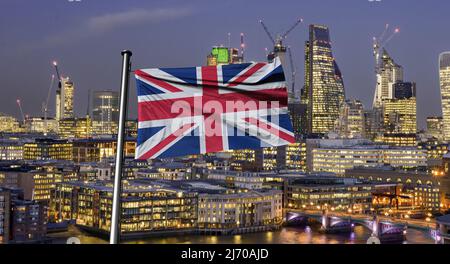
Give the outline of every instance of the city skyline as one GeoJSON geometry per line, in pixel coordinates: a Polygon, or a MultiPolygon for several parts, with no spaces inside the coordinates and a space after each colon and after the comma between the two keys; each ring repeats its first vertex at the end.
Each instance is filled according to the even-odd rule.
{"type": "Polygon", "coordinates": [[[144,244],[190,244],[178,259],[206,259],[189,248],[195,244],[226,244],[240,247],[231,258],[218,249],[209,251],[209,261],[223,257],[230,260],[277,259],[269,244],[450,244],[450,66],[449,3],[413,0],[286,0],[282,1],[140,0],[43,0],[39,1],[3,0],[0,4],[0,169],[0,244],[105,244],[144,244]],[[265,258],[244,248],[249,244],[268,244],[265,258]]]}
{"type": "MultiPolygon", "coordinates": [[[[292,47],[298,73],[304,70],[304,43],[308,37],[307,24],[323,24],[329,26],[334,54],[342,72],[346,88],[347,99],[360,99],[366,108],[370,108],[375,87],[375,78],[372,51],[372,37],[380,34],[386,23],[400,27],[401,33],[386,47],[393,59],[404,67],[405,79],[417,83],[418,116],[419,128],[424,128],[426,116],[441,115],[440,105],[438,55],[449,49],[450,37],[436,33],[443,32],[445,25],[444,11],[449,4],[435,1],[431,4],[420,1],[385,1],[377,3],[349,0],[339,4],[334,1],[323,1],[319,3],[287,1],[272,11],[267,1],[252,7],[244,7],[233,1],[213,5],[204,1],[195,1],[187,4],[176,1],[158,1],[151,5],[129,0],[126,5],[114,1],[108,7],[89,1],[74,3],[55,1],[52,9],[33,3],[28,4],[30,10],[42,10],[32,13],[19,7],[22,1],[2,3],[2,20],[0,33],[6,37],[0,41],[2,58],[0,68],[4,74],[0,81],[4,96],[0,100],[1,105],[0,112],[18,117],[20,116],[15,99],[21,99],[25,113],[34,116],[42,115],[41,106],[50,83],[50,77],[53,72],[51,63],[55,58],[60,64],[63,76],[69,76],[77,88],[75,92],[75,115],[82,115],[87,107],[89,90],[118,90],[120,61],[119,51],[127,47],[134,51],[133,68],[153,66],[173,67],[205,64],[205,57],[213,45],[227,44],[227,34],[231,33],[231,45],[238,48],[240,32],[245,33],[246,45],[246,59],[260,61],[265,61],[264,47],[271,49],[270,42],[258,23],[258,19],[264,19],[273,35],[300,17],[304,17],[304,23],[291,34],[285,44],[292,47]],[[418,20],[411,10],[420,10],[424,16],[418,20]],[[272,12],[284,12],[283,19],[275,19],[272,12]],[[27,78],[23,77],[22,66],[26,64],[27,78]],[[223,23],[214,23],[219,17],[223,23]],[[16,17],[28,17],[19,21],[16,17]],[[26,31],[27,35],[16,33],[26,31]],[[20,10],[22,16],[16,16],[20,10]]],[[[136,117],[135,89],[133,83],[130,96],[130,117],[136,117]]],[[[297,74],[297,92],[304,85],[304,78],[301,74],[297,74]]],[[[50,100],[50,115],[54,115],[54,100],[50,100]]],[[[53,86],[52,99],[56,92],[53,86]]]]}

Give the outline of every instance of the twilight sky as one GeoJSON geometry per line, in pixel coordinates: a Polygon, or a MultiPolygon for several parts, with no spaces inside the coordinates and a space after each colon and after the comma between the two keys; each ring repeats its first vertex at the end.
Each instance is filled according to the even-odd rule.
{"type": "MultiPolygon", "coordinates": [[[[263,61],[265,54],[264,48],[272,46],[258,22],[261,18],[274,34],[285,30],[299,17],[304,18],[305,23],[293,31],[286,42],[292,49],[296,66],[298,70],[297,90],[303,85],[304,42],[307,38],[307,25],[313,23],[329,25],[333,42],[333,51],[344,77],[347,98],[361,99],[367,108],[371,105],[375,84],[373,59],[371,49],[372,37],[381,34],[386,23],[400,27],[401,31],[388,45],[387,49],[397,62],[404,67],[406,81],[417,81],[418,97],[418,115],[420,127],[424,127],[426,115],[440,115],[440,103],[438,69],[438,54],[450,49],[450,0],[382,0],[376,3],[365,0],[239,0],[190,0],[153,0],[149,1],[129,0],[80,0],[74,3],[67,0],[0,0],[0,112],[20,117],[15,100],[21,97],[26,115],[41,115],[41,105],[46,99],[51,76],[54,72],[50,62],[55,59],[59,61],[63,75],[68,76],[75,82],[75,109],[77,115],[85,115],[87,106],[88,90],[118,90],[120,83],[121,49],[133,50],[133,68],[195,66],[205,64],[206,56],[213,45],[227,44],[227,33],[231,33],[232,46],[238,46],[240,32],[246,33],[246,56],[248,60],[263,61]]],[[[130,98],[130,116],[136,116],[136,95],[132,79],[130,98]]],[[[54,89],[50,99],[49,107],[54,114],[54,89]]]]}

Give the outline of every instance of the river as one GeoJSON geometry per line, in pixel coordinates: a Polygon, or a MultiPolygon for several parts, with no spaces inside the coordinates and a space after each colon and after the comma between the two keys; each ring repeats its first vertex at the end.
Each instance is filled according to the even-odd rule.
{"type": "MultiPolygon", "coordinates": [[[[361,226],[356,226],[351,234],[323,234],[319,232],[319,226],[305,227],[284,227],[278,231],[246,234],[229,236],[199,235],[176,236],[166,237],[157,237],[126,241],[123,243],[138,244],[366,244],[367,240],[370,236],[370,231],[361,226]]],[[[68,232],[56,233],[48,235],[53,239],[53,243],[65,243],[69,237],[76,237],[80,240],[82,244],[104,244],[109,242],[105,239],[99,238],[83,232],[74,227],[70,227],[68,232]]],[[[409,228],[407,232],[405,244],[434,244],[434,242],[426,231],[409,228]]]]}

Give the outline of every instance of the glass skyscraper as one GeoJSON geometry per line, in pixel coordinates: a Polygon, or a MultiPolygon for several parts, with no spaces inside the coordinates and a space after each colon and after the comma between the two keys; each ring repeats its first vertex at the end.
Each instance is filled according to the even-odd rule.
{"type": "Polygon", "coordinates": [[[341,73],[332,52],[330,36],[328,27],[319,25],[310,25],[309,30],[309,41],[306,42],[305,49],[305,85],[302,92],[302,104],[307,105],[306,122],[307,134],[325,134],[334,130],[336,122],[339,117],[340,107],[345,100],[344,84],[341,73]]]}
{"type": "Polygon", "coordinates": [[[449,52],[445,52],[440,55],[439,59],[440,79],[441,98],[443,118],[444,134],[444,140],[450,140],[450,50],[449,52]]]}
{"type": "Polygon", "coordinates": [[[119,117],[119,93],[114,91],[95,91],[93,97],[92,119],[93,133],[97,135],[106,135],[117,134],[119,117]]]}

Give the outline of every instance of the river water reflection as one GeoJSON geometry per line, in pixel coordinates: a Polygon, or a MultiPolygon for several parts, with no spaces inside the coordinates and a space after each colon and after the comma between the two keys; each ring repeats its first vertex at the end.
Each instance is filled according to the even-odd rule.
{"type": "MultiPolygon", "coordinates": [[[[200,235],[177,236],[167,237],[158,237],[126,241],[123,243],[138,244],[365,244],[370,235],[370,231],[361,226],[356,226],[354,230],[351,234],[323,234],[318,231],[320,227],[316,226],[310,227],[284,227],[278,231],[226,236],[200,235]]],[[[101,244],[108,243],[108,241],[82,232],[75,228],[70,228],[68,232],[51,234],[50,236],[54,239],[52,243],[66,243],[67,238],[72,237],[78,237],[82,244],[101,244]]],[[[409,228],[407,232],[407,241],[403,243],[414,244],[433,244],[433,241],[426,231],[418,230],[409,228]]]]}

